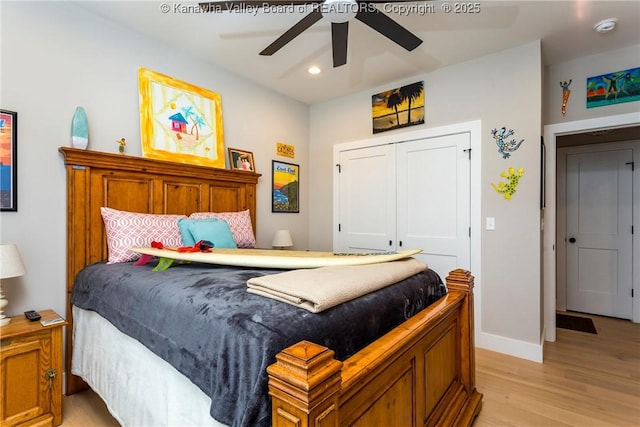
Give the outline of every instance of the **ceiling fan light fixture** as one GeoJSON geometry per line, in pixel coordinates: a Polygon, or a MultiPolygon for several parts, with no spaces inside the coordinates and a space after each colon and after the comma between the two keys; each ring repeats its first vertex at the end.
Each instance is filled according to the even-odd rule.
{"type": "Polygon", "coordinates": [[[349,21],[357,15],[359,6],[356,0],[326,0],[320,5],[322,15],[333,23],[343,23],[349,21]]]}
{"type": "Polygon", "coordinates": [[[600,21],[593,26],[594,30],[599,33],[607,33],[613,31],[616,27],[618,20],[619,19],[613,18],[609,18],[601,21],[600,21]]]}

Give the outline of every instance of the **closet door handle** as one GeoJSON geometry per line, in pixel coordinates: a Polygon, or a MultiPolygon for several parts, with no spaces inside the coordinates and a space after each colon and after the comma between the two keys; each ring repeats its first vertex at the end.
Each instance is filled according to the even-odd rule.
{"type": "Polygon", "coordinates": [[[569,241],[570,243],[574,243],[576,242],[576,238],[572,237],[570,239],[569,237],[569,241]]]}
{"type": "Polygon", "coordinates": [[[399,247],[402,247],[402,241],[399,241],[399,247]]]}
{"type": "Polygon", "coordinates": [[[392,240],[389,240],[389,246],[392,246],[392,240]]]}

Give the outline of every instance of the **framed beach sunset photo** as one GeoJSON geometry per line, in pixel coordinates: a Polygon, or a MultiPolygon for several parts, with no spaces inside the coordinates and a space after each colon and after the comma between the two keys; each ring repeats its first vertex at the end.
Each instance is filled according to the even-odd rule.
{"type": "Polygon", "coordinates": [[[138,72],[140,104],[142,153],[144,157],[222,168],[225,168],[225,159],[221,99],[220,95],[214,92],[141,67],[138,72]]]}
{"type": "Polygon", "coordinates": [[[17,211],[17,113],[6,110],[0,110],[0,211],[17,211]]]}
{"type": "Polygon", "coordinates": [[[378,93],[372,96],[372,129],[374,134],[381,132],[422,124],[425,122],[424,101],[424,82],[420,81],[378,93]]]}

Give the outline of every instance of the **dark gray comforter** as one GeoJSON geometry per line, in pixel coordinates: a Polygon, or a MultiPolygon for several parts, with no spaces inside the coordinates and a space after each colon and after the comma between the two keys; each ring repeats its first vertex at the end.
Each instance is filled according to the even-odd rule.
{"type": "Polygon", "coordinates": [[[152,272],[153,265],[111,264],[98,263],[87,267],[77,275],[71,303],[81,308],[98,312],[124,333],[135,338],[190,379],[212,399],[211,415],[223,423],[234,426],[270,426],[270,401],[267,389],[266,367],[274,362],[277,352],[303,339],[328,347],[335,351],[337,359],[344,360],[446,293],[440,277],[430,270],[373,293],[317,314],[263,297],[250,294],[246,291],[246,281],[254,276],[277,273],[281,270],[230,267],[195,264],[175,265],[163,272],[152,272]]]}

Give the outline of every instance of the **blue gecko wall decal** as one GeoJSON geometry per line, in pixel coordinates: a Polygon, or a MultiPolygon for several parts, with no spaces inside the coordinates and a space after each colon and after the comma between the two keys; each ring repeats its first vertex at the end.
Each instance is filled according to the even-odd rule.
{"type": "Polygon", "coordinates": [[[498,148],[498,152],[503,155],[503,159],[506,159],[510,157],[510,152],[516,151],[524,141],[524,138],[518,142],[514,139],[510,141],[505,141],[508,137],[514,134],[514,130],[510,129],[507,131],[506,127],[503,127],[499,129],[493,129],[491,132],[496,142],[498,148]]]}

